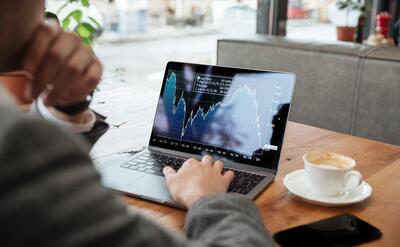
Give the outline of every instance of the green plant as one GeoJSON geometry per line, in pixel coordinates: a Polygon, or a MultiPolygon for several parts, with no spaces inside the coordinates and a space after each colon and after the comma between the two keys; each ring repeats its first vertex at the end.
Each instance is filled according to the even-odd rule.
{"type": "Polygon", "coordinates": [[[340,10],[346,10],[346,26],[350,26],[348,24],[350,11],[353,10],[361,10],[361,9],[363,6],[361,0],[337,0],[336,5],[339,9],[340,10]]]}
{"type": "Polygon", "coordinates": [[[90,6],[90,0],[65,0],[65,3],[54,13],[50,12],[46,12],[46,16],[49,18],[53,18],[57,19],[61,26],[63,30],[76,32],[82,39],[87,46],[92,47],[94,40],[101,30],[101,26],[98,21],[94,18],[85,14],[85,10],[87,10],[90,6]],[[59,16],[65,10],[70,11],[60,20],[59,16]]]}

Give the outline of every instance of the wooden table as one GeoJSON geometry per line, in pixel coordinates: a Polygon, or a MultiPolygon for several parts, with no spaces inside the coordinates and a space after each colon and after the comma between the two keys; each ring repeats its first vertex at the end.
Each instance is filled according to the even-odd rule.
{"type": "MultiPolygon", "coordinates": [[[[379,240],[369,243],[364,246],[400,246],[400,147],[304,125],[289,121],[286,134],[277,176],[273,184],[269,187],[257,198],[256,203],[260,209],[267,229],[272,233],[292,227],[346,212],[351,213],[369,222],[383,231],[383,237],[379,240]],[[372,196],[364,202],[350,206],[332,208],[313,205],[297,198],[287,191],[283,185],[283,179],[285,175],[292,171],[303,167],[302,154],[312,150],[326,150],[341,153],[354,158],[357,162],[357,168],[363,175],[365,179],[373,188],[372,196]]],[[[120,151],[124,149],[133,150],[146,145],[149,137],[159,92],[159,87],[150,88],[145,86],[136,85],[134,86],[98,93],[94,102],[94,108],[109,117],[108,121],[115,126],[95,145],[92,155],[96,157],[120,151]]],[[[146,215],[170,230],[180,230],[184,225],[185,212],[180,210],[134,198],[126,197],[126,201],[137,210],[146,215]]]]}

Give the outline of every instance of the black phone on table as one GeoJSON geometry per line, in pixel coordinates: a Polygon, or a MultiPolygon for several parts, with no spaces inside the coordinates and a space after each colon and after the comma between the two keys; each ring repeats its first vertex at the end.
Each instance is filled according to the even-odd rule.
{"type": "Polygon", "coordinates": [[[282,246],[294,246],[298,247],[305,246],[309,247],[314,246],[351,246],[364,243],[373,240],[380,238],[382,234],[380,230],[366,222],[355,216],[350,214],[342,214],[308,224],[299,226],[278,232],[279,233],[274,234],[274,240],[282,246]]]}

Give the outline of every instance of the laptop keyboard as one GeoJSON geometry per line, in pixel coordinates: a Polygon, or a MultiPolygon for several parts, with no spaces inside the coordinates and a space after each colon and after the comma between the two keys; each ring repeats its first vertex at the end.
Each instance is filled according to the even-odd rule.
{"type": "MultiPolygon", "coordinates": [[[[136,157],[132,160],[125,163],[121,165],[121,167],[129,169],[159,176],[163,176],[163,169],[165,166],[169,166],[177,170],[182,166],[186,159],[182,159],[174,157],[146,152],[145,152],[140,155],[136,157]]],[[[228,192],[234,192],[244,194],[248,193],[258,184],[265,178],[265,176],[232,169],[228,169],[224,168],[224,172],[228,170],[232,170],[235,174],[235,177],[228,190],[228,192]]]]}

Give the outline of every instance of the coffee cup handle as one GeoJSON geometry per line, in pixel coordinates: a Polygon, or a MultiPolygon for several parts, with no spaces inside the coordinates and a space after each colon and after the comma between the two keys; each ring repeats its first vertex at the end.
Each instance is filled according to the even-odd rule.
{"type": "Polygon", "coordinates": [[[363,178],[360,172],[355,170],[354,170],[347,172],[345,175],[345,188],[348,189],[352,189],[356,188],[362,184],[363,180],[363,178]],[[357,182],[355,186],[349,186],[349,183],[352,177],[356,177],[357,178],[357,182]]]}

